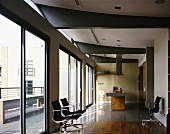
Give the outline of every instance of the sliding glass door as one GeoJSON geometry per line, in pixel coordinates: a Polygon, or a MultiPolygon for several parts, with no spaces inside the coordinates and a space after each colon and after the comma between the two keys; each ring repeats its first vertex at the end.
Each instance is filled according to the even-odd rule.
{"type": "Polygon", "coordinates": [[[92,104],[93,100],[93,69],[89,67],[89,104],[92,104]]]}
{"type": "Polygon", "coordinates": [[[68,74],[69,70],[68,72],[69,62],[69,55],[63,51],[60,50],[59,53],[59,58],[60,56],[59,61],[59,80],[60,78],[59,83],[60,81],[59,90],[60,88],[59,93],[59,97],[62,98],[67,98],[68,100],[68,80],[69,72],[68,74]]]}
{"type": "Polygon", "coordinates": [[[82,97],[81,92],[82,74],[81,63],[77,58],[73,56],[68,53],[67,53],[62,50],[60,50],[59,52],[60,70],[59,68],[60,78],[60,87],[59,94],[60,99],[63,98],[67,98],[70,103],[79,103],[81,109],[82,97]]]}
{"type": "Polygon", "coordinates": [[[70,88],[69,93],[69,101],[75,103],[77,103],[77,65],[76,67],[77,60],[71,56],[70,57],[70,77],[69,90],[70,88]]]}
{"type": "Polygon", "coordinates": [[[92,104],[93,102],[93,71],[92,67],[91,67],[88,65],[86,65],[86,107],[92,104]]]}
{"type": "Polygon", "coordinates": [[[89,68],[86,64],[86,106],[90,105],[89,104],[89,68]]]}
{"type": "Polygon", "coordinates": [[[4,134],[7,133],[21,133],[20,116],[21,116],[20,111],[20,102],[21,96],[20,92],[21,88],[21,37],[21,27],[15,23],[6,18],[0,14],[0,133],[4,134]]]}
{"type": "Polygon", "coordinates": [[[20,133],[25,134],[36,134],[45,132],[45,127],[46,123],[45,118],[45,102],[46,88],[45,84],[46,78],[46,65],[45,67],[46,59],[46,53],[45,49],[46,45],[44,40],[33,34],[29,32],[22,27],[10,20],[0,14],[0,133],[5,134],[9,133],[11,134],[15,133],[20,134],[20,133]]]}
{"type": "MultiPolygon", "coordinates": [[[[77,61],[77,103],[82,104],[82,82],[81,84],[82,79],[81,75],[82,71],[81,67],[82,69],[81,65],[82,66],[80,61],[77,61]]],[[[82,109],[82,105],[80,105],[81,110],[82,109]]]]}
{"type": "Polygon", "coordinates": [[[25,37],[25,63],[25,85],[26,103],[25,107],[26,111],[26,133],[32,134],[35,133],[40,133],[45,131],[45,119],[44,102],[45,98],[44,94],[45,84],[45,41],[38,37],[27,31],[26,30],[25,37]]]}

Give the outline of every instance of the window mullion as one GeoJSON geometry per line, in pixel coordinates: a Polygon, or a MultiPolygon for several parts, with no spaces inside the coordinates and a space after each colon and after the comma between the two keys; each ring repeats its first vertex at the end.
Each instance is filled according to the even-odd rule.
{"type": "Polygon", "coordinates": [[[25,112],[25,108],[26,100],[25,102],[26,96],[24,88],[25,90],[25,29],[23,28],[21,28],[21,88],[20,93],[21,91],[20,107],[22,108],[20,108],[21,114],[21,118],[20,116],[21,120],[21,133],[24,134],[26,133],[26,128],[25,115],[26,117],[25,112]]]}

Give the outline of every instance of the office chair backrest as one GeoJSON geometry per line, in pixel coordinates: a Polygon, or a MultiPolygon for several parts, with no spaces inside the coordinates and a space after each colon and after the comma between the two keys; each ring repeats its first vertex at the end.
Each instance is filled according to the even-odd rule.
{"type": "MultiPolygon", "coordinates": [[[[61,102],[63,106],[69,106],[70,105],[67,100],[67,98],[62,98],[64,99],[60,99],[61,102]]],[[[68,114],[70,114],[71,113],[69,107],[66,107],[64,108],[68,110],[68,114]]]]}
{"type": "Polygon", "coordinates": [[[161,99],[161,97],[157,96],[155,100],[155,106],[153,110],[154,114],[155,113],[159,112],[159,107],[161,99]]]}
{"type": "Polygon", "coordinates": [[[69,105],[69,101],[68,103],[67,98],[62,98],[64,99],[60,99],[62,103],[63,106],[68,106],[69,105]]]}
{"type": "Polygon", "coordinates": [[[51,103],[54,110],[61,110],[61,106],[59,100],[55,100],[57,101],[52,101],[51,103]]]}
{"type": "MultiPolygon", "coordinates": [[[[61,115],[61,111],[53,111],[53,119],[56,121],[58,121],[62,119],[64,117],[61,115]]],[[[55,100],[57,101],[53,101],[51,102],[53,109],[54,110],[61,110],[61,106],[59,100],[55,100]]]]}

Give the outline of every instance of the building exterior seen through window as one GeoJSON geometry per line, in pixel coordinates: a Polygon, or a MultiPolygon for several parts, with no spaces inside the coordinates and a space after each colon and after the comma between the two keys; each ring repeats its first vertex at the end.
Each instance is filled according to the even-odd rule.
{"type": "Polygon", "coordinates": [[[24,131],[24,133],[29,134],[36,134],[45,132],[45,102],[44,104],[45,98],[45,61],[46,63],[45,54],[45,46],[46,42],[37,35],[36,35],[5,17],[0,14],[0,36],[1,34],[0,43],[0,133],[16,133],[18,134],[24,131]],[[23,47],[24,55],[21,54],[22,42],[21,44],[22,39],[21,34],[25,40],[23,47]],[[21,127],[21,123],[25,123],[25,128],[21,127]],[[20,104],[24,106],[24,110],[20,108],[20,104]],[[21,60],[26,63],[23,65],[21,64],[21,60]],[[24,34],[22,34],[21,29],[23,29],[24,34]],[[22,112],[26,113],[23,116],[22,112]]]}
{"type": "Polygon", "coordinates": [[[33,60],[28,60],[30,61],[26,61],[25,64],[25,75],[28,76],[35,76],[35,68],[33,68],[33,60]]]}

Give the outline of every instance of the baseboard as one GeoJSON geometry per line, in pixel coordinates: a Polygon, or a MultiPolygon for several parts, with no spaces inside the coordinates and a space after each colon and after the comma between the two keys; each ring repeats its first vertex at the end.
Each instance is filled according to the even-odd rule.
{"type": "MultiPolygon", "coordinates": [[[[101,104],[106,103],[111,103],[111,101],[96,101],[96,104],[100,104],[101,102],[101,104]]],[[[139,101],[125,101],[125,103],[139,103],[139,101]]]]}
{"type": "Polygon", "coordinates": [[[58,129],[59,131],[60,124],[56,124],[55,126],[50,128],[49,130],[50,134],[55,134],[58,129]]]}

